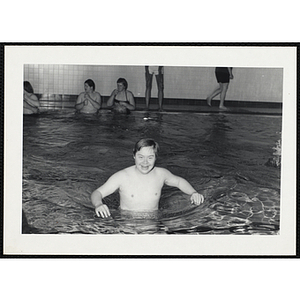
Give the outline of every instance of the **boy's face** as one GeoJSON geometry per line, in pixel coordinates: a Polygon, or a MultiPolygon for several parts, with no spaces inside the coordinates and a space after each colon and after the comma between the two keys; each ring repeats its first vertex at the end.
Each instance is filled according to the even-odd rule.
{"type": "Polygon", "coordinates": [[[156,159],[156,156],[153,147],[144,147],[137,151],[134,157],[135,161],[135,164],[138,170],[143,174],[148,174],[154,167],[156,159]]]}

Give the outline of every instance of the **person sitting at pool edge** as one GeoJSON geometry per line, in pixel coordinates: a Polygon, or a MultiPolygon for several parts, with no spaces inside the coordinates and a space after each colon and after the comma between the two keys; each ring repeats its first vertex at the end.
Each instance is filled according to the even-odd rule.
{"type": "Polygon", "coordinates": [[[39,110],[40,104],[37,97],[34,93],[34,91],[32,86],[29,81],[24,81],[23,100],[23,114],[35,114],[39,113],[39,110]]]}
{"type": "Polygon", "coordinates": [[[162,189],[165,184],[169,186],[176,187],[186,194],[190,195],[192,203],[199,205],[204,202],[204,197],[200,194],[191,186],[189,182],[182,178],[174,175],[167,169],[155,166],[159,145],[152,139],[141,139],[135,146],[133,150],[133,157],[135,161],[135,165],[126,168],[113,174],[106,182],[91,194],[91,202],[95,207],[95,211],[98,217],[106,218],[110,216],[109,207],[102,202],[104,198],[118,190],[120,195],[120,207],[122,210],[137,211],[154,211],[158,210],[158,206],[162,189]]]}
{"type": "Polygon", "coordinates": [[[119,78],[117,81],[117,89],[114,89],[110,97],[107,102],[107,106],[109,107],[113,107],[113,111],[120,113],[127,113],[130,111],[135,110],[135,102],[134,97],[132,92],[127,90],[128,86],[128,82],[123,78],[119,78]]]}
{"type": "Polygon", "coordinates": [[[82,113],[91,113],[89,114],[97,113],[98,111],[101,107],[102,103],[102,99],[100,93],[96,92],[95,89],[95,84],[93,80],[89,79],[88,79],[84,82],[84,86],[85,92],[82,92],[78,97],[75,106],[76,111],[82,113]]]}

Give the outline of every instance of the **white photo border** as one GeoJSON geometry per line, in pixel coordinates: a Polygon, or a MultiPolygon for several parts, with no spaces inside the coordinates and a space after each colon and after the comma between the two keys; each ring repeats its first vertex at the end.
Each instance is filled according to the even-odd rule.
{"type": "Polygon", "coordinates": [[[58,255],[135,256],[292,256],[296,254],[296,207],[297,203],[296,194],[296,135],[297,89],[296,85],[297,73],[297,46],[232,46],[160,45],[151,46],[119,45],[5,45],[5,67],[4,78],[5,82],[4,113],[4,198],[3,253],[7,255],[58,255]],[[283,68],[283,91],[281,197],[280,222],[280,234],[268,236],[251,235],[247,236],[226,235],[222,236],[216,235],[49,235],[21,234],[22,212],[22,119],[23,68],[24,64],[56,64],[121,65],[148,65],[213,67],[217,65],[229,65],[233,67],[270,67],[283,68]]]}

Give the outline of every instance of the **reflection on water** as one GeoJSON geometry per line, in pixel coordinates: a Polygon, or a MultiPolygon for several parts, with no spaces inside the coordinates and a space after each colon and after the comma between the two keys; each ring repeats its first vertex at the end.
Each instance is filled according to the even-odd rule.
{"type": "Polygon", "coordinates": [[[272,157],[276,143],[280,140],[281,124],[281,117],[215,114],[211,115],[180,113],[149,113],[135,112],[129,115],[114,115],[104,111],[99,116],[84,116],[66,112],[49,112],[36,117],[24,116],[23,165],[23,233],[81,234],[275,234],[279,233],[280,201],[280,169],[268,166],[266,162],[272,157]],[[191,205],[188,197],[176,189],[168,187],[163,188],[159,211],[155,213],[135,213],[120,211],[118,193],[111,195],[104,200],[110,208],[112,215],[109,219],[97,218],[90,202],[90,193],[105,182],[110,175],[119,170],[133,164],[132,149],[136,141],[144,137],[152,137],[160,144],[161,148],[157,164],[186,179],[207,199],[199,206],[191,205]]]}

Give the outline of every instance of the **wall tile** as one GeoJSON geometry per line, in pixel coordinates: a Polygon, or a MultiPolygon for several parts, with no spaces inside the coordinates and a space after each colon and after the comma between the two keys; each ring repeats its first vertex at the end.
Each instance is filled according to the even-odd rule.
{"type": "MultiPolygon", "coordinates": [[[[145,91],[145,70],[144,66],[124,66],[80,65],[44,64],[40,65],[36,64],[28,64],[24,66],[24,80],[30,81],[36,93],[41,94],[45,93],[77,95],[84,91],[84,81],[90,78],[95,82],[97,91],[103,96],[109,96],[112,90],[116,88],[116,82],[118,78],[123,77],[128,81],[129,85],[128,89],[133,92],[136,97],[144,97],[145,91]]],[[[283,70],[278,68],[236,68],[233,70],[235,78],[231,81],[227,95],[227,99],[243,101],[263,101],[282,102],[282,92],[283,70]]],[[[218,84],[215,79],[214,68],[210,67],[165,67],[164,83],[165,87],[165,98],[176,99],[205,99],[207,96],[218,84]]],[[[157,97],[157,90],[155,78],[153,80],[152,97],[157,97]]]]}

